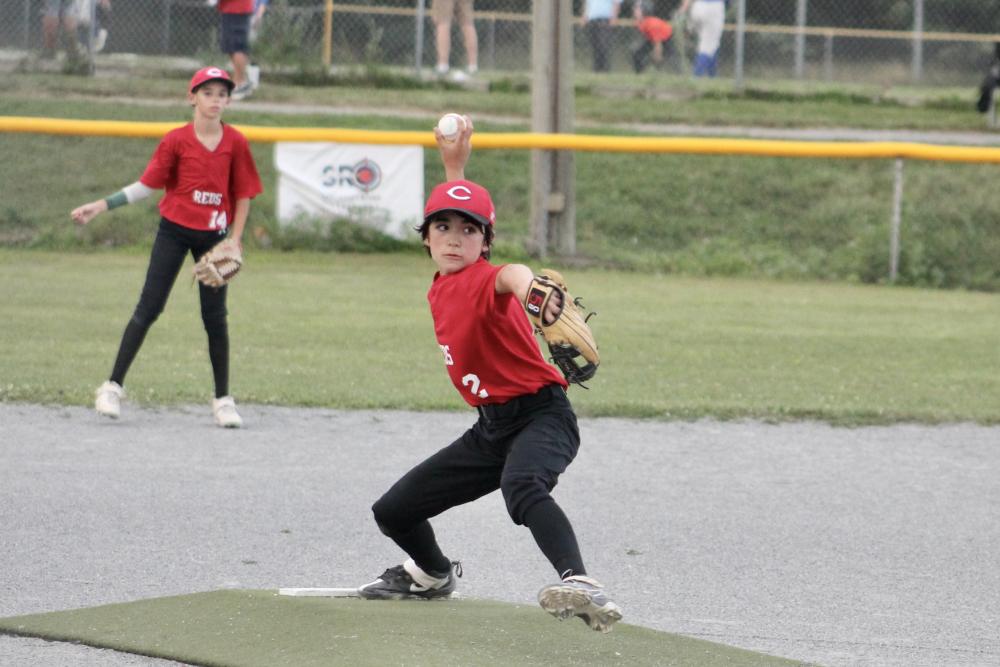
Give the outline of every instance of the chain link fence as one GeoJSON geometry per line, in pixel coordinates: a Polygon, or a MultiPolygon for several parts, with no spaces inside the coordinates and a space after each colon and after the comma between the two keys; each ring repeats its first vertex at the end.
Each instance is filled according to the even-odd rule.
{"type": "MultiPolygon", "coordinates": [[[[935,3],[927,7],[922,0],[893,3],[884,11],[873,11],[874,2],[852,0],[830,3],[813,0],[789,0],[779,3],[748,0],[744,58],[746,79],[772,79],[781,78],[885,84],[918,83],[934,85],[973,85],[981,79],[993,52],[993,42],[1000,37],[992,32],[1000,29],[1000,6],[983,13],[982,6],[996,3],[935,3]]],[[[726,26],[728,38],[724,39],[722,60],[731,76],[735,59],[733,34],[737,26],[731,23],[726,26]]],[[[731,7],[729,19],[735,18],[731,7]]]]}
{"type": "MultiPolygon", "coordinates": [[[[719,76],[751,80],[793,80],[970,86],[979,82],[991,58],[1000,25],[1000,3],[985,3],[980,0],[952,0],[924,5],[924,0],[730,0],[719,58],[719,76]],[[741,2],[745,12],[745,24],[736,22],[741,2]]],[[[436,35],[430,0],[272,0],[251,50],[261,66],[345,67],[370,66],[412,69],[426,74],[434,71],[436,35]]],[[[43,51],[43,16],[48,5],[65,5],[64,13],[75,18],[78,41],[92,52],[191,57],[204,61],[219,61],[217,41],[218,13],[206,0],[1,0],[0,5],[0,49],[35,55],[43,51]]],[[[475,0],[475,15],[479,68],[482,73],[529,73],[531,68],[531,0],[475,0]]],[[[611,75],[626,76],[633,70],[630,52],[640,38],[631,14],[636,0],[622,2],[620,17],[611,27],[611,75]]],[[[678,31],[668,47],[667,73],[688,74],[696,40],[678,31]]],[[[591,43],[581,22],[573,29],[578,73],[591,71],[591,43]]],[[[467,66],[463,35],[457,21],[451,22],[451,74],[467,66]]],[[[681,0],[652,0],[651,11],[662,19],[673,20],[681,0]]],[[[574,14],[580,17],[583,2],[574,0],[574,14]]]]}

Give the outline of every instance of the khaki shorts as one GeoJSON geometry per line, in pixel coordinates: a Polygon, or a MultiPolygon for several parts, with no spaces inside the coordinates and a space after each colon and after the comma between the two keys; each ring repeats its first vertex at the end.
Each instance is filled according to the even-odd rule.
{"type": "Polygon", "coordinates": [[[450,23],[453,15],[457,17],[457,22],[461,25],[471,24],[473,21],[473,0],[433,0],[431,10],[435,23],[450,23]]]}

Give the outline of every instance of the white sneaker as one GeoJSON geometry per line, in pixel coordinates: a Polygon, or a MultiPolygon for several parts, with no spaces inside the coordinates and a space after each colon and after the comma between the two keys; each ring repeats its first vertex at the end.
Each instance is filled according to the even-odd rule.
{"type": "Polygon", "coordinates": [[[248,81],[234,88],[231,94],[231,99],[237,101],[242,100],[249,96],[253,91],[253,85],[248,81]]]}
{"type": "Polygon", "coordinates": [[[109,380],[103,383],[96,391],[95,409],[100,415],[115,419],[120,418],[120,408],[121,400],[124,395],[124,388],[117,383],[109,380]]]}
{"type": "Polygon", "coordinates": [[[100,53],[104,49],[108,35],[108,30],[104,28],[100,28],[96,34],[93,46],[93,53],[100,53]]]}
{"type": "Polygon", "coordinates": [[[224,396],[224,397],[213,399],[212,403],[213,415],[218,426],[225,428],[240,428],[243,423],[242,419],[236,409],[235,402],[232,396],[224,396]]]}

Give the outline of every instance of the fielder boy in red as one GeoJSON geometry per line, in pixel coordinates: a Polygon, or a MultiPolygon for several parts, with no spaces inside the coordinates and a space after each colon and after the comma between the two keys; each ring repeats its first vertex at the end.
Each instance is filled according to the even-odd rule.
{"type": "MultiPolygon", "coordinates": [[[[196,260],[220,242],[239,245],[249,211],[250,200],[263,190],[246,137],[220,120],[235,85],[225,70],[208,66],[195,73],[188,86],[188,102],[193,106],[193,121],[168,133],[160,142],[140,179],[113,195],[82,205],[71,212],[72,220],[85,225],[102,212],[146,198],[157,189],[166,189],[159,204],[160,222],[140,300],[124,332],[110,378],[98,388],[95,406],[98,413],[111,418],[119,418],[125,376],[151,326],[161,313],[188,251],[196,260]]],[[[218,425],[233,428],[243,425],[229,390],[229,344],[226,303],[227,287],[213,288],[199,283],[201,310],[215,383],[214,416],[218,425]]]]}
{"type": "MultiPolygon", "coordinates": [[[[428,296],[437,339],[447,371],[457,391],[480,414],[476,423],[462,436],[405,474],[372,507],[379,529],[395,541],[410,558],[401,565],[389,568],[376,580],[358,589],[362,597],[371,599],[430,598],[447,596],[453,591],[462,568],[443,554],[427,519],[500,489],[513,522],[528,527],[539,547],[559,575],[561,582],[543,588],[537,596],[542,607],[559,619],[580,616],[592,629],[607,632],[622,616],[619,607],[609,599],[599,583],[587,575],[572,526],[549,492],[578,452],[579,438],[576,418],[566,394],[567,382],[556,368],[544,361],[523,304],[534,277],[530,269],[522,264],[493,265],[488,261],[494,233],[495,212],[488,190],[464,178],[464,168],[471,151],[472,122],[467,116],[464,130],[451,144],[435,130],[448,181],[435,187],[426,203],[424,222],[418,231],[437,268],[428,296]]],[[[550,320],[559,314],[558,304],[551,304],[546,315],[550,320]]]]}

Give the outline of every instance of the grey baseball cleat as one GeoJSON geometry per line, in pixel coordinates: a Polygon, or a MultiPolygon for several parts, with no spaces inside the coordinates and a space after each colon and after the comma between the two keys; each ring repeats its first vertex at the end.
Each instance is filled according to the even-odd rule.
{"type": "Polygon", "coordinates": [[[544,610],[561,620],[576,616],[581,618],[591,629],[604,633],[610,632],[614,623],[622,619],[621,608],[607,597],[601,584],[590,577],[575,575],[566,577],[561,583],[544,587],[538,594],[539,604],[544,610]]]}
{"type": "Polygon", "coordinates": [[[374,581],[358,588],[359,596],[368,599],[397,599],[417,598],[430,599],[449,596],[455,590],[457,578],[463,575],[461,562],[453,561],[448,572],[424,572],[412,559],[408,559],[405,563],[388,569],[374,581]]]}

